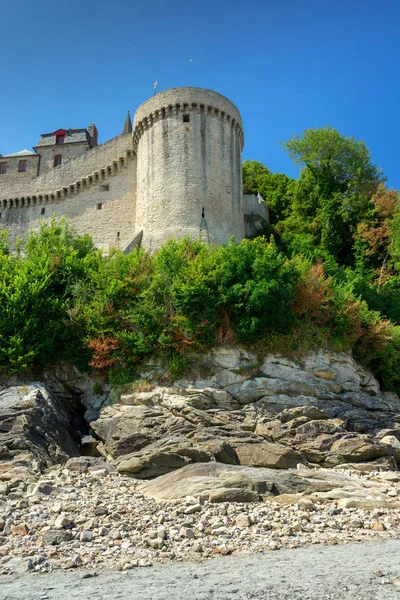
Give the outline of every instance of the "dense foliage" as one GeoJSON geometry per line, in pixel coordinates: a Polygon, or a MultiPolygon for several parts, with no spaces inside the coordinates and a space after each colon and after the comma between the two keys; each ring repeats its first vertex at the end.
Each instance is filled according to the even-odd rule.
{"type": "Polygon", "coordinates": [[[364,364],[372,369],[387,389],[400,390],[400,330],[396,324],[400,318],[400,217],[398,192],[386,188],[384,175],[372,164],[367,146],[328,127],[306,131],[285,144],[287,151],[302,167],[298,180],[274,173],[258,161],[245,161],[243,166],[244,192],[260,192],[270,207],[272,235],[216,247],[187,239],[167,242],[154,256],[138,249],[127,255],[115,249],[107,257],[94,247],[90,237],[77,235],[64,221],[43,224],[39,232],[33,232],[10,252],[6,236],[0,237],[0,368],[9,373],[64,360],[122,382],[133,377],[143,359],[162,358],[174,378],[182,372],[189,349],[198,351],[219,343],[240,343],[261,351],[296,353],[321,347],[349,350],[364,364]]]}

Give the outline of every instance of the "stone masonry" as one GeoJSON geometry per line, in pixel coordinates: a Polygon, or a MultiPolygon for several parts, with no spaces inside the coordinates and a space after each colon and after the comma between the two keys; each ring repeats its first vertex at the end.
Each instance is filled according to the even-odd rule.
{"type": "Polygon", "coordinates": [[[28,150],[0,157],[0,229],[9,229],[12,238],[26,234],[29,230],[38,228],[42,219],[65,216],[78,232],[91,234],[97,246],[106,250],[115,245],[127,251],[142,241],[147,250],[155,251],[167,238],[188,236],[212,243],[226,243],[233,235],[239,242],[245,235],[245,220],[265,221],[269,215],[264,202],[243,200],[241,172],[241,153],[243,146],[243,133],[240,113],[228,99],[213,91],[197,88],[176,88],[161,92],[142,104],[136,111],[133,127],[128,113],[122,134],[102,144],[97,144],[97,128],[92,124],[86,129],[59,130],[42,136],[33,153],[28,150]]]}

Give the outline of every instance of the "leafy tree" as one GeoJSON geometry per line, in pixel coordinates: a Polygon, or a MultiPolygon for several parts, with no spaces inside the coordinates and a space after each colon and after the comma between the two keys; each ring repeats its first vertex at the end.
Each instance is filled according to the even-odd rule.
{"type": "Polygon", "coordinates": [[[293,211],[288,220],[286,231],[292,231],[303,217],[308,217],[309,222],[303,224],[303,229],[308,229],[307,233],[313,233],[315,241],[320,244],[323,254],[333,256],[342,264],[354,264],[353,250],[355,230],[369,206],[370,198],[377,192],[379,185],[386,179],[377,167],[372,164],[370,152],[364,143],[343,135],[329,126],[307,130],[300,136],[296,135],[283,145],[296,164],[304,166],[301,175],[296,185],[297,189],[294,194],[293,211]],[[302,198],[306,204],[303,208],[302,198]]]}
{"type": "Polygon", "coordinates": [[[246,160],[243,163],[243,190],[245,194],[255,193],[259,192],[268,205],[271,223],[274,224],[286,217],[290,208],[291,202],[291,185],[294,180],[283,174],[277,173],[272,173],[262,162],[246,160]]]}
{"type": "Polygon", "coordinates": [[[321,192],[324,197],[329,197],[338,192],[345,194],[358,192],[363,195],[370,195],[371,189],[375,191],[378,183],[385,180],[380,171],[372,162],[370,152],[364,143],[351,137],[346,137],[331,127],[327,126],[306,130],[302,136],[295,135],[292,140],[287,141],[284,146],[297,165],[307,166],[320,186],[321,192]]]}
{"type": "Polygon", "coordinates": [[[367,277],[370,271],[379,286],[386,281],[391,274],[395,274],[393,270],[396,260],[399,237],[397,233],[400,220],[400,210],[399,195],[397,191],[388,189],[381,183],[376,194],[371,198],[368,209],[365,213],[362,221],[358,224],[355,238],[356,264],[358,271],[367,277]]]}

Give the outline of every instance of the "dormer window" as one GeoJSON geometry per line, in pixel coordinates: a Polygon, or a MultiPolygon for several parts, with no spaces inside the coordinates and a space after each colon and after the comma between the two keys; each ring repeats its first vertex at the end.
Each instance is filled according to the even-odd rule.
{"type": "Polygon", "coordinates": [[[6,174],[7,172],[7,163],[5,162],[0,162],[0,174],[6,174]]]}
{"type": "Polygon", "coordinates": [[[55,144],[58,145],[64,144],[66,136],[66,135],[68,132],[67,130],[63,129],[59,129],[55,131],[54,131],[53,135],[55,136],[55,144]]]}
{"type": "Polygon", "coordinates": [[[21,173],[22,173],[26,172],[27,168],[27,160],[20,160],[18,166],[18,172],[21,173]]]}
{"type": "Polygon", "coordinates": [[[60,155],[56,155],[54,156],[53,167],[56,167],[60,165],[62,161],[62,156],[60,155]]]}

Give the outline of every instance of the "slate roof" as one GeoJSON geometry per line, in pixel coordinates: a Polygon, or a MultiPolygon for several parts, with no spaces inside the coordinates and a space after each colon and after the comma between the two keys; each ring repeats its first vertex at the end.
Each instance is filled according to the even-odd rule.
{"type": "MultiPolygon", "coordinates": [[[[81,129],[75,128],[67,130],[65,139],[64,144],[70,143],[83,142],[87,142],[91,147],[91,139],[89,134],[86,129],[81,129]]],[[[47,133],[41,135],[41,139],[35,147],[36,148],[45,146],[49,146],[56,145],[56,137],[54,133],[47,133]]]]}
{"type": "Polygon", "coordinates": [[[32,156],[32,155],[36,156],[37,155],[33,152],[27,149],[25,149],[18,152],[12,153],[1,157],[4,158],[23,156],[32,156]]]}
{"type": "Polygon", "coordinates": [[[124,134],[127,133],[131,133],[132,131],[132,123],[130,115],[130,111],[128,110],[122,133],[124,134]]]}

